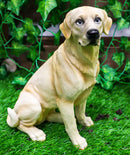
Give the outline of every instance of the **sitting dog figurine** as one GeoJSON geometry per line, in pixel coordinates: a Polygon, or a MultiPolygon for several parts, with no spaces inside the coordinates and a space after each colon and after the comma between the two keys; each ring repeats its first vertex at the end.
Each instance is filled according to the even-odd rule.
{"type": "Polygon", "coordinates": [[[19,97],[14,107],[14,109],[8,108],[8,113],[7,122],[10,127],[16,127],[20,130],[28,134],[33,141],[43,141],[47,138],[44,132],[36,127],[35,126],[45,121],[64,123],[66,132],[68,133],[69,137],[74,145],[80,149],[84,149],[88,146],[85,138],[81,137],[77,129],[75,115],[76,113],[76,117],[79,123],[83,125],[88,127],[94,124],[90,117],[85,117],[86,101],[93,87],[96,82],[96,78],[99,72],[99,63],[98,59],[99,51],[100,40],[102,32],[108,34],[112,24],[112,19],[108,17],[106,12],[103,10],[98,8],[83,6],[70,11],[66,16],[63,23],[60,25],[60,29],[65,37],[67,39],[59,47],[54,53],[52,57],[47,60],[37,71],[30,79],[21,92],[19,97]],[[58,107],[60,113],[54,111],[58,107]],[[75,107],[75,114],[74,113],[74,105],[75,107]]]}

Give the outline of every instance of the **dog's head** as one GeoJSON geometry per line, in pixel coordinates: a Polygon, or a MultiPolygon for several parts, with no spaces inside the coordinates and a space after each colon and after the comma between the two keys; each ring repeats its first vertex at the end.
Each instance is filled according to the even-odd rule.
{"type": "Polygon", "coordinates": [[[60,28],[62,32],[66,39],[67,39],[71,38],[82,46],[95,45],[100,45],[100,40],[102,32],[103,32],[107,35],[108,34],[112,24],[112,20],[109,16],[108,18],[106,11],[98,8],[83,6],[70,11],[71,12],[67,13],[66,18],[65,18],[63,23],[60,26],[60,28]]]}

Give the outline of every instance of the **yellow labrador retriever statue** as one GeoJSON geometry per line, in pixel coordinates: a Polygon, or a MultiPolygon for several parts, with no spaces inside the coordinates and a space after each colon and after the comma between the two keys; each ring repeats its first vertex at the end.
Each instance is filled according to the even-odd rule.
{"type": "Polygon", "coordinates": [[[38,69],[38,71],[33,75],[24,88],[21,93],[14,107],[14,109],[8,108],[8,113],[7,122],[10,127],[16,127],[20,130],[28,134],[33,141],[43,141],[47,138],[44,132],[36,127],[35,126],[45,121],[64,123],[66,132],[67,132],[73,144],[80,149],[84,149],[88,146],[85,138],[81,137],[77,129],[75,116],[76,113],[76,117],[79,123],[85,126],[90,126],[94,124],[90,117],[86,117],[85,114],[86,100],[90,93],[93,87],[96,82],[96,77],[99,72],[99,63],[98,59],[99,51],[100,40],[102,32],[108,34],[112,24],[112,19],[108,17],[106,12],[104,10],[97,8],[84,6],[75,9],[67,13],[66,17],[64,21],[60,26],[62,32],[66,39],[64,43],[58,48],[50,59],[38,69]],[[59,109],[60,113],[55,112],[56,107],[59,109]],[[74,113],[74,105],[75,107],[75,114],[74,113]]]}

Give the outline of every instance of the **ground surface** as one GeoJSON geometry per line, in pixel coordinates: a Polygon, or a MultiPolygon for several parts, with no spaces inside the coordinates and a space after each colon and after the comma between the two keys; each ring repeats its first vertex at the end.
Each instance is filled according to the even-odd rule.
{"type": "Polygon", "coordinates": [[[93,127],[87,128],[78,125],[78,129],[81,135],[86,138],[88,143],[88,147],[83,151],[79,150],[72,145],[68,136],[65,131],[63,124],[50,123],[46,122],[38,127],[43,130],[46,134],[47,138],[45,142],[35,142],[31,141],[27,135],[15,129],[10,128],[6,123],[7,111],[7,107],[13,108],[21,89],[12,84],[13,77],[20,74],[25,75],[20,70],[15,73],[11,74],[4,80],[0,80],[0,155],[13,155],[11,154],[18,155],[126,155],[130,154],[130,125],[129,121],[130,109],[130,98],[128,90],[130,90],[130,87],[127,85],[115,85],[112,91],[106,91],[99,86],[96,85],[88,99],[86,110],[86,114],[92,117],[95,123],[93,127]]]}

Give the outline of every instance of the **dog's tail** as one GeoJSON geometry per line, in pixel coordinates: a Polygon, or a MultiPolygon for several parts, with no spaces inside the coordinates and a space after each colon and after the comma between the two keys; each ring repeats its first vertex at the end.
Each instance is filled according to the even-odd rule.
{"type": "Polygon", "coordinates": [[[18,116],[14,110],[14,109],[9,108],[7,109],[8,113],[7,120],[7,124],[11,127],[17,127],[19,124],[19,120],[18,116]]]}

